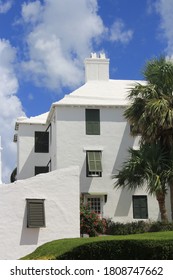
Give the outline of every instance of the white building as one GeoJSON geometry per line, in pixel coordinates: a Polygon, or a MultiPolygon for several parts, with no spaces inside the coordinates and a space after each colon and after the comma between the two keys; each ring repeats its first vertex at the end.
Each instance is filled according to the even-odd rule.
{"type": "Polygon", "coordinates": [[[75,166],[54,171],[46,174],[41,174],[25,180],[19,180],[11,184],[0,185],[0,241],[0,260],[11,259],[18,259],[34,251],[39,246],[47,242],[54,240],[66,238],[73,238],[80,237],[79,208],[79,168],[75,166]]]}
{"type": "MultiPolygon", "coordinates": [[[[141,219],[158,220],[160,216],[157,202],[155,198],[147,195],[146,190],[139,190],[132,192],[114,188],[111,176],[120,168],[123,161],[127,159],[127,148],[138,146],[138,138],[133,138],[130,134],[130,126],[123,117],[123,113],[129,101],[126,98],[128,90],[138,81],[126,80],[113,80],[109,79],[109,61],[103,53],[98,57],[92,53],[91,57],[85,60],[85,71],[86,83],[76,90],[59,101],[52,104],[49,112],[36,117],[26,118],[18,118],[16,122],[16,133],[14,138],[17,143],[17,149],[18,153],[17,162],[17,179],[25,179],[33,176],[39,173],[46,172],[71,166],[79,166],[80,173],[79,178],[81,195],[83,196],[84,200],[90,202],[93,209],[102,216],[111,218],[115,221],[131,221],[141,219]]],[[[170,208],[170,199],[168,194],[166,202],[168,213],[171,213],[170,208]]]]}

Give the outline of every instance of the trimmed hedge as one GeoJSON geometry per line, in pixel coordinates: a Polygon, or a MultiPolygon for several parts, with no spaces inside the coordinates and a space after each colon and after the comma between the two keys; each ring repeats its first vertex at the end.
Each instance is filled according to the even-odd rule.
{"type": "Polygon", "coordinates": [[[78,247],[60,256],[57,260],[173,260],[173,241],[148,240],[112,240],[110,241],[105,241],[89,243],[78,247]]]}
{"type": "Polygon", "coordinates": [[[172,222],[168,222],[168,223],[158,221],[156,222],[151,222],[139,221],[126,223],[114,222],[110,220],[107,220],[107,225],[106,234],[109,235],[126,235],[140,233],[150,232],[169,231],[173,231],[173,224],[172,222]]]}

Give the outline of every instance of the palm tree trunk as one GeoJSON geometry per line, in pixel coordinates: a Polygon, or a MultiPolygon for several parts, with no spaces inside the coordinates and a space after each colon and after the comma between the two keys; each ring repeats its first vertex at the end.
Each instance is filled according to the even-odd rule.
{"type": "Polygon", "coordinates": [[[162,193],[157,193],[156,195],[157,201],[158,199],[159,208],[161,216],[161,221],[164,222],[168,222],[168,218],[165,204],[165,195],[162,193]]]}

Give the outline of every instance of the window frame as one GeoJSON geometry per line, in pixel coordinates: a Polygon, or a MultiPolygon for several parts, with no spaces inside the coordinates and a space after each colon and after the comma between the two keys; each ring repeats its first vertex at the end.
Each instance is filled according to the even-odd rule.
{"type": "Polygon", "coordinates": [[[91,109],[87,108],[86,110],[85,108],[85,121],[86,131],[86,135],[100,135],[100,109],[91,109]]]}
{"type": "Polygon", "coordinates": [[[27,228],[37,228],[46,227],[45,214],[45,199],[26,199],[27,203],[27,228]],[[37,212],[37,214],[34,218],[33,215],[39,210],[40,212],[40,217],[37,215],[39,215],[37,212]],[[38,207],[34,209],[33,207],[36,206],[38,207]],[[40,218],[40,222],[39,220],[40,218]]]}
{"type": "Polygon", "coordinates": [[[49,153],[49,132],[47,131],[35,131],[35,136],[34,138],[35,142],[34,149],[35,153],[49,153]]]}
{"type": "Polygon", "coordinates": [[[132,196],[133,206],[133,219],[148,219],[148,202],[147,195],[134,195],[132,196]],[[138,200],[139,205],[135,204],[137,201],[138,200]],[[143,206],[140,204],[145,203],[145,205],[143,206]],[[141,201],[143,200],[144,202],[141,201]],[[144,214],[143,212],[144,210],[144,214]]]}
{"type": "Polygon", "coordinates": [[[102,151],[97,151],[89,150],[91,151],[86,151],[86,173],[87,177],[102,177],[102,171],[103,173],[102,164],[102,151]],[[91,167],[92,165],[91,161],[92,161],[94,166],[95,166],[95,168],[91,167]],[[93,152],[93,159],[91,159],[91,156],[93,152]],[[99,164],[100,164],[100,168],[97,168],[99,164]],[[99,158],[99,160],[96,155],[98,154],[99,158]]]}

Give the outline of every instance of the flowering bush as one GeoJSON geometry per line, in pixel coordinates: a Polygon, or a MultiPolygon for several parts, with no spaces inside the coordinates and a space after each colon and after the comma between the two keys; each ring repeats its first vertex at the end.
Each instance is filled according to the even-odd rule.
{"type": "Polygon", "coordinates": [[[97,235],[105,233],[106,229],[106,224],[107,224],[105,219],[101,219],[98,214],[93,211],[91,211],[89,205],[87,205],[82,202],[81,201],[80,210],[80,229],[81,235],[84,234],[88,234],[90,237],[97,236],[97,235]]]}

